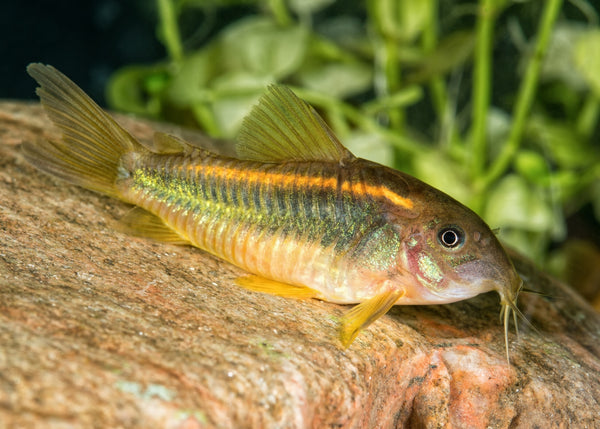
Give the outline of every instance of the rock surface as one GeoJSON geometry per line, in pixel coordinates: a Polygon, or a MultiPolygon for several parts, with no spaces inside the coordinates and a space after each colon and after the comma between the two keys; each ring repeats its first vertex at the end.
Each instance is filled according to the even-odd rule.
{"type": "MultiPolygon", "coordinates": [[[[299,301],[249,292],[233,285],[241,271],[197,249],[150,242],[118,232],[117,221],[129,209],[127,205],[42,175],[25,163],[18,146],[23,140],[56,137],[38,105],[3,102],[0,106],[0,427],[82,427],[249,428],[544,427],[598,427],[600,423],[600,316],[568,288],[536,270],[518,255],[514,259],[529,288],[539,289],[551,297],[523,294],[519,305],[540,333],[522,325],[520,337],[510,334],[511,366],[506,362],[498,296],[489,293],[457,304],[423,307],[397,307],[361,334],[348,350],[341,349],[337,336],[337,320],[347,307],[313,300],[299,301]]],[[[140,138],[151,138],[152,130],[148,123],[120,117],[122,124],[140,138]]]]}

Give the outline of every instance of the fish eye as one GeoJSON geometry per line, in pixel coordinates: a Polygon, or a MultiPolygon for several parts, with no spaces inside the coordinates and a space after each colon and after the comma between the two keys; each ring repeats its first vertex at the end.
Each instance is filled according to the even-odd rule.
{"type": "Polygon", "coordinates": [[[438,240],[443,247],[450,249],[455,249],[460,247],[464,244],[465,238],[465,233],[459,226],[453,225],[441,228],[438,233],[438,240]]]}

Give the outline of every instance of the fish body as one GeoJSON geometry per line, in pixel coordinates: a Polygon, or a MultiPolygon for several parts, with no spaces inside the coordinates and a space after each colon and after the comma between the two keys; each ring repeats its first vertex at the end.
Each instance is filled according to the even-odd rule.
{"type": "MultiPolygon", "coordinates": [[[[425,233],[441,224],[452,225],[473,214],[463,207],[450,218],[431,212],[427,218],[422,215],[438,192],[410,176],[362,159],[357,159],[344,166],[329,162],[303,162],[267,163],[240,160],[203,153],[201,157],[190,156],[152,155],[137,159],[126,179],[119,183],[123,199],[158,216],[185,241],[264,278],[314,289],[323,300],[340,303],[359,303],[398,285],[405,289],[402,304],[438,304],[458,301],[472,296],[472,284],[452,282],[452,272],[437,263],[432,253],[438,245],[436,237],[425,233]]],[[[444,262],[453,267],[477,259],[475,253],[461,253],[446,256],[444,262]]],[[[489,282],[487,290],[492,290],[493,284],[489,282]]]]}
{"type": "Polygon", "coordinates": [[[411,176],[350,154],[315,111],[285,87],[273,85],[245,120],[239,137],[236,158],[224,157],[163,134],[157,134],[153,145],[142,146],[66,77],[52,67],[33,63],[27,70],[42,85],[37,91],[49,116],[63,132],[62,141],[24,144],[25,156],[35,167],[71,182],[120,199],[138,207],[123,220],[133,232],[163,241],[191,244],[240,267],[253,275],[239,279],[238,284],[249,289],[297,297],[311,297],[342,304],[359,303],[342,320],[341,341],[348,346],[358,333],[396,304],[444,304],[469,298],[494,289],[501,295],[506,333],[510,310],[517,314],[516,299],[522,283],[500,243],[486,224],[472,211],[445,194],[411,176]]]}

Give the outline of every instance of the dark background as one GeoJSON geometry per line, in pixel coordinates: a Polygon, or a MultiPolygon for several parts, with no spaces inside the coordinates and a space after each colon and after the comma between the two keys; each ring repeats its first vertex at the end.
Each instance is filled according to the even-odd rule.
{"type": "MultiPolygon", "coordinates": [[[[156,0],[104,0],[84,1],[62,0],[32,0],[27,2],[11,1],[3,3],[0,21],[0,99],[35,99],[35,82],[26,74],[25,67],[32,62],[40,62],[53,65],[75,82],[99,104],[106,107],[106,101],[104,93],[107,82],[113,72],[126,65],[143,64],[147,65],[166,59],[166,51],[157,36],[157,19],[156,0]]],[[[250,1],[225,7],[218,7],[209,0],[200,8],[187,8],[179,22],[185,49],[197,49],[227,24],[250,12],[255,11],[257,6],[250,1]]]]}
{"type": "Polygon", "coordinates": [[[164,50],[155,37],[156,20],[154,10],[155,1],[113,0],[91,1],[37,0],[4,2],[0,16],[0,99],[35,99],[35,82],[26,74],[25,69],[30,62],[40,62],[52,64],[76,82],[97,101],[105,105],[104,88],[111,73],[125,64],[154,62],[164,57],[164,50]]]}
{"type": "MultiPolygon", "coordinates": [[[[155,0],[105,0],[83,1],[59,0],[5,1],[0,18],[0,99],[35,99],[34,82],[26,75],[25,68],[31,61],[51,64],[67,75],[101,105],[106,106],[104,92],[107,80],[114,71],[125,65],[154,63],[165,58],[166,52],[157,38],[157,13],[155,0]]],[[[202,10],[187,9],[180,22],[186,48],[196,48],[230,22],[257,9],[251,1],[239,3],[227,7],[210,5],[212,1],[208,0],[202,10]]],[[[514,92],[513,74],[517,79],[518,55],[512,41],[504,37],[496,37],[494,50],[493,97],[494,104],[502,107],[515,101],[503,99],[503,94],[514,92]]],[[[520,13],[520,23],[527,38],[536,31],[542,0],[531,2],[530,7],[524,6],[519,2],[509,7],[497,23],[498,33],[511,18],[510,8],[520,13]]],[[[313,18],[316,24],[328,13],[347,13],[361,9],[362,0],[339,0],[313,18]]],[[[440,11],[443,15],[453,8],[475,7],[475,1],[440,1],[440,11]]],[[[579,9],[569,2],[564,2],[561,12],[563,16],[584,22],[585,18],[579,9]]],[[[473,29],[473,15],[452,24],[473,29]]],[[[598,0],[589,2],[593,9],[598,10],[598,0]]]]}

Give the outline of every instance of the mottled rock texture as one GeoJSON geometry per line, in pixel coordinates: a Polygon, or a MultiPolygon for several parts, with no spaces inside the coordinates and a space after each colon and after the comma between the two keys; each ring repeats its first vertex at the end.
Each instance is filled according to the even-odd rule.
{"type": "MultiPolygon", "coordinates": [[[[25,140],[56,137],[38,105],[0,102],[0,427],[197,428],[252,428],[541,427],[599,427],[600,419],[600,318],[582,299],[517,256],[515,261],[529,288],[539,289],[550,296],[522,295],[519,306],[541,333],[522,326],[520,338],[510,333],[511,366],[506,363],[498,297],[494,292],[452,305],[422,307],[397,307],[360,335],[348,350],[341,349],[337,336],[337,321],[347,307],[313,300],[299,301],[249,292],[233,285],[241,271],[196,249],[150,242],[118,232],[118,219],[130,209],[127,205],[42,175],[25,163],[18,146],[25,140]]],[[[121,117],[121,122],[137,136],[150,139],[153,130],[146,123],[121,117]]]]}

